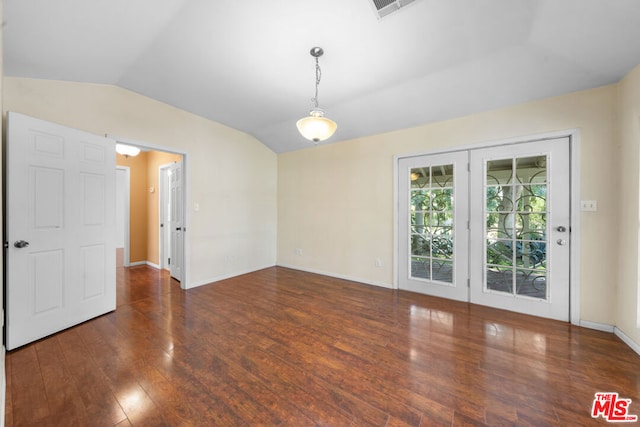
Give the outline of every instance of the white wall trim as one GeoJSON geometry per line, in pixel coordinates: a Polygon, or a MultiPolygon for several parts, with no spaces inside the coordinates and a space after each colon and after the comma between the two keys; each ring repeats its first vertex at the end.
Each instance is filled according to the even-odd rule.
{"type": "Polygon", "coordinates": [[[117,165],[116,169],[124,170],[126,179],[124,203],[125,212],[124,219],[124,247],[123,266],[127,268],[130,264],[130,167],[117,165]]]}
{"type": "Polygon", "coordinates": [[[147,265],[147,261],[139,261],[135,262],[131,262],[129,265],[129,267],[141,266],[142,265],[147,265]]]}
{"type": "Polygon", "coordinates": [[[576,325],[580,323],[581,291],[581,279],[580,275],[581,267],[581,210],[580,206],[581,190],[581,169],[580,167],[581,137],[579,129],[575,129],[568,132],[568,136],[570,139],[570,158],[571,200],[570,212],[571,230],[570,237],[571,241],[570,252],[570,320],[572,324],[576,325]]]}
{"type": "Polygon", "coordinates": [[[594,322],[584,320],[580,320],[578,326],[586,328],[596,330],[604,332],[613,333],[615,328],[613,325],[605,324],[594,322]]]}
{"type": "Polygon", "coordinates": [[[621,330],[615,326],[614,330],[614,334],[617,336],[626,344],[633,350],[638,354],[640,355],[640,344],[637,343],[633,340],[621,330]]]}
{"type": "Polygon", "coordinates": [[[369,285],[390,289],[394,289],[394,285],[382,282],[374,281],[352,276],[340,274],[313,269],[303,268],[302,267],[293,265],[278,263],[276,266],[310,273],[317,274],[340,279],[356,282],[360,284],[369,285]]]}
{"type": "Polygon", "coordinates": [[[478,149],[546,140],[564,138],[569,138],[570,144],[571,181],[570,185],[571,199],[571,227],[570,268],[570,323],[576,325],[580,325],[580,232],[580,179],[581,175],[580,164],[580,129],[568,129],[566,130],[558,131],[514,137],[500,140],[473,143],[460,146],[394,156],[393,162],[394,200],[393,228],[394,234],[393,288],[398,288],[399,279],[398,261],[399,257],[398,238],[399,227],[398,223],[399,217],[398,194],[398,169],[400,159],[453,152],[474,150],[478,149]]]}
{"type": "Polygon", "coordinates": [[[158,234],[159,235],[158,256],[160,268],[165,268],[165,261],[167,258],[167,252],[170,253],[170,248],[165,247],[164,243],[165,239],[165,235],[168,231],[168,223],[161,226],[165,221],[163,221],[167,215],[166,211],[163,218],[163,210],[169,196],[166,192],[171,191],[167,188],[167,184],[163,178],[164,178],[165,171],[175,163],[171,163],[163,164],[158,167],[158,191],[159,207],[158,212],[159,220],[158,225],[159,229],[158,234]]]}

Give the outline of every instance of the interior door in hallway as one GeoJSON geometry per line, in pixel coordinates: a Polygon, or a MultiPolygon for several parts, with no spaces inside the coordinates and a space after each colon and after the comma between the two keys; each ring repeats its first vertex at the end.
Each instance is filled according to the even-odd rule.
{"type": "Polygon", "coordinates": [[[6,341],[7,349],[13,349],[110,311],[116,308],[115,251],[115,141],[99,136],[11,112],[7,119],[7,163],[6,196],[7,200],[6,299],[7,318],[6,341]]]}
{"type": "Polygon", "coordinates": [[[182,162],[175,162],[169,168],[170,198],[169,218],[170,234],[170,268],[171,276],[179,281],[183,281],[184,245],[184,226],[183,173],[182,162]]]}

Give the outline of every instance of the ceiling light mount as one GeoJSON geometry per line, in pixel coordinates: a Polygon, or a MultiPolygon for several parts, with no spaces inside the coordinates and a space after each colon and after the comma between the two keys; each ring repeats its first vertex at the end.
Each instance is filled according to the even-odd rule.
{"type": "Polygon", "coordinates": [[[311,56],[317,58],[321,57],[324,53],[324,50],[320,47],[312,47],[310,51],[311,56]]]}
{"type": "Polygon", "coordinates": [[[309,116],[300,119],[296,124],[298,129],[302,136],[316,143],[330,138],[334,133],[337,128],[337,124],[333,121],[325,117],[323,110],[319,108],[318,93],[318,88],[321,78],[321,71],[318,58],[324,54],[324,50],[320,47],[313,47],[310,51],[311,56],[315,58],[315,69],[316,73],[315,90],[315,96],[311,99],[314,103],[314,107],[310,112],[309,116]]]}

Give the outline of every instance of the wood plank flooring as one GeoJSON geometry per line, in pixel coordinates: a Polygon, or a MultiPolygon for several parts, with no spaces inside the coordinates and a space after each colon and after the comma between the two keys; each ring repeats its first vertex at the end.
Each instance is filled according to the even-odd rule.
{"type": "Polygon", "coordinates": [[[6,360],[7,376],[6,426],[242,426],[265,425],[302,426],[390,426],[515,425],[530,426],[605,425],[606,421],[589,417],[595,392],[612,391],[633,400],[629,413],[640,415],[640,357],[614,335],[517,314],[275,267],[183,292],[165,273],[145,266],[118,269],[118,310],[9,353],[6,360]]]}

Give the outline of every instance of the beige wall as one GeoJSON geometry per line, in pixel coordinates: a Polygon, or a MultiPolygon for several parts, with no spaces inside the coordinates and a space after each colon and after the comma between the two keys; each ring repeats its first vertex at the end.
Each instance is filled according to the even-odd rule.
{"type": "Polygon", "coordinates": [[[201,207],[198,213],[188,208],[187,223],[189,262],[185,267],[188,274],[185,285],[193,286],[273,265],[276,258],[276,226],[277,156],[253,137],[220,124],[134,93],[114,86],[7,77],[4,81],[4,98],[3,111],[14,111],[101,135],[108,134],[180,152],[186,152],[186,163],[191,203],[198,202],[201,207]]]}
{"type": "Polygon", "coordinates": [[[618,138],[620,142],[619,169],[619,185],[621,197],[618,207],[618,237],[619,243],[617,249],[618,258],[616,263],[611,265],[619,271],[616,291],[617,299],[615,325],[640,346],[640,330],[638,326],[640,305],[638,292],[639,286],[639,244],[640,208],[639,204],[640,176],[640,66],[638,66],[621,81],[618,87],[619,100],[618,105],[618,138]]]}
{"type": "Polygon", "coordinates": [[[617,221],[619,197],[617,189],[616,145],[614,138],[616,86],[608,86],[456,119],[350,141],[319,146],[279,155],[278,160],[278,264],[352,278],[364,282],[391,286],[393,282],[394,231],[393,206],[393,170],[394,156],[425,152],[537,134],[579,128],[581,135],[581,199],[598,200],[598,211],[581,214],[581,319],[611,325],[614,321],[616,269],[610,267],[616,264],[616,235],[611,231],[617,221]],[[381,269],[374,266],[375,257],[382,261],[381,269]],[[302,249],[302,255],[296,255],[296,249],[302,249]]]}

